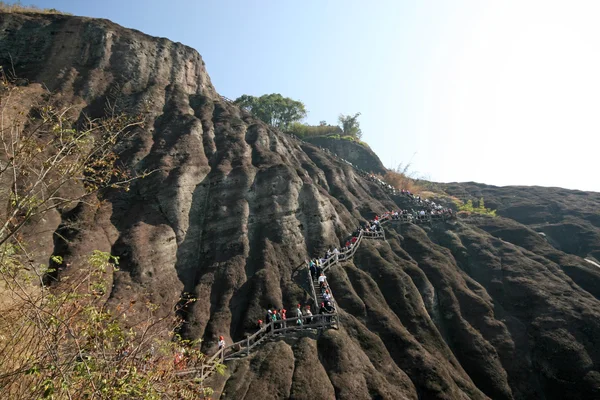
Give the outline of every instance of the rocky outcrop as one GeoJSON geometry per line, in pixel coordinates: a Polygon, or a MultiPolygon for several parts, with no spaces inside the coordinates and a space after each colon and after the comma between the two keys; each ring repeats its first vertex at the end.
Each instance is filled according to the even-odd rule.
{"type": "Polygon", "coordinates": [[[329,137],[314,137],[305,139],[308,142],[327,149],[329,150],[338,156],[348,161],[357,167],[365,171],[383,175],[386,173],[386,169],[377,155],[367,146],[349,140],[328,138],[329,137]]]}
{"type": "MultiPolygon", "coordinates": [[[[63,255],[75,271],[96,247],[119,256],[121,261],[108,302],[111,307],[125,306],[133,311],[147,299],[170,311],[185,291],[199,298],[185,313],[184,336],[204,339],[204,351],[213,352],[218,334],[232,342],[255,330],[255,322],[270,304],[278,308],[310,299],[300,277],[306,259],[336,245],[364,219],[395,207],[394,201],[377,185],[362,178],[352,167],[329,156],[313,144],[299,142],[262,123],[236,107],[221,101],[214,91],[198,54],[190,48],[119,27],[107,21],[58,16],[0,14],[0,62],[36,87],[47,86],[56,104],[72,104],[76,113],[102,113],[105,100],[117,98],[130,109],[146,111],[147,123],[125,146],[124,161],[133,170],[156,170],[150,177],[135,182],[130,192],[111,193],[102,202],[81,204],[56,216],[55,227],[69,242],[56,239],[53,252],[63,255]]],[[[475,217],[431,226],[387,225],[387,240],[363,243],[352,261],[330,270],[328,278],[340,307],[340,330],[270,342],[247,358],[230,363],[227,374],[212,383],[223,398],[458,399],[564,399],[597,398],[600,394],[600,345],[600,302],[595,291],[599,281],[590,273],[587,282],[568,273],[587,264],[580,257],[552,246],[528,227],[510,218],[475,217]]],[[[491,195],[484,194],[489,206],[496,208],[491,195]]],[[[589,207],[597,207],[600,202],[590,197],[589,207]]]]}

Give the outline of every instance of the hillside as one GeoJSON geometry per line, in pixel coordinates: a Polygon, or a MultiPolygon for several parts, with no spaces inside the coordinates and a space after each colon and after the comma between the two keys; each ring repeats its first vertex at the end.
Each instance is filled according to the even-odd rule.
{"type": "MultiPolygon", "coordinates": [[[[120,256],[120,270],[114,273],[107,306],[141,313],[146,299],[170,311],[185,292],[199,298],[185,313],[184,336],[203,339],[203,351],[214,354],[220,334],[229,344],[255,332],[268,307],[287,308],[313,302],[306,284],[306,261],[340,245],[360,224],[391,209],[419,207],[405,196],[391,196],[348,165],[311,144],[294,140],[220,98],[198,53],[189,47],[121,27],[109,21],[58,15],[0,14],[0,66],[17,74],[24,91],[17,104],[25,115],[44,96],[58,105],[69,105],[75,117],[103,115],[107,99],[128,110],[143,111],[148,121],[126,145],[124,161],[131,170],[157,170],[150,177],[134,182],[129,192],[113,192],[101,202],[81,204],[37,222],[45,229],[30,227],[40,260],[59,253],[74,271],[82,267],[88,253],[96,248],[120,256]]],[[[445,189],[456,196],[485,196],[487,207],[498,208],[500,218],[474,216],[425,224],[386,224],[384,240],[363,241],[352,259],[331,268],[326,274],[338,306],[339,328],[285,337],[265,343],[243,359],[228,362],[225,376],[212,375],[209,382],[225,399],[591,399],[600,397],[600,275],[583,257],[598,257],[598,195],[555,189],[493,188],[472,184],[455,184],[445,189]],[[569,241],[556,226],[571,226],[587,240],[569,241]]]]}

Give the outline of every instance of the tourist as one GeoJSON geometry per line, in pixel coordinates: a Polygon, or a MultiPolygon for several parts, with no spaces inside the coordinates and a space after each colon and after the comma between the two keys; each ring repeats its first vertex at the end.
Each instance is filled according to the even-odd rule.
{"type": "Polygon", "coordinates": [[[272,318],[273,324],[273,330],[278,329],[279,329],[279,325],[277,322],[280,318],[279,314],[278,316],[278,312],[275,308],[275,310],[273,310],[272,318]]]}
{"type": "Polygon", "coordinates": [[[317,276],[317,268],[316,263],[312,260],[311,260],[309,265],[309,269],[312,277],[315,278],[313,277],[317,276]]]}
{"type": "Polygon", "coordinates": [[[219,336],[218,347],[219,351],[220,350],[224,349],[225,345],[224,337],[223,336],[219,336]]]}
{"type": "Polygon", "coordinates": [[[283,326],[283,328],[286,328],[287,326],[286,321],[285,321],[287,317],[286,316],[286,309],[282,309],[281,312],[281,318],[283,326]]]}
{"type": "Polygon", "coordinates": [[[265,323],[268,325],[272,320],[272,316],[273,314],[271,308],[269,308],[265,317],[265,323]]]}
{"type": "Polygon", "coordinates": [[[328,313],[332,313],[336,311],[335,310],[334,306],[333,306],[331,301],[327,301],[325,305],[325,309],[328,313]]]}
{"type": "Polygon", "coordinates": [[[305,309],[305,316],[310,317],[306,319],[307,323],[307,324],[311,324],[313,319],[312,316],[313,315],[310,309],[310,305],[307,305],[305,309]]]}
{"type": "Polygon", "coordinates": [[[326,275],[325,277],[324,273],[321,273],[321,274],[318,279],[318,283],[322,289],[325,284],[326,280],[326,275]]]}
{"type": "Polygon", "coordinates": [[[319,310],[319,314],[327,314],[327,311],[325,307],[325,303],[323,302],[322,301],[321,306],[319,310]]]}
{"type": "Polygon", "coordinates": [[[296,315],[297,318],[296,325],[301,326],[303,325],[301,306],[300,304],[297,304],[296,315]]]}

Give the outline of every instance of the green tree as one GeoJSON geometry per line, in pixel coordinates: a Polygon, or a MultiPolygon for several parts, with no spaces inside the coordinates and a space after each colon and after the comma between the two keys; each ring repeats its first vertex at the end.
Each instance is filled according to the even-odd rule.
{"type": "Polygon", "coordinates": [[[338,120],[341,126],[342,132],[343,130],[344,135],[353,137],[357,139],[362,139],[362,132],[360,128],[360,123],[358,122],[358,118],[362,113],[357,113],[354,115],[346,115],[340,114],[338,120]]]}
{"type": "Polygon", "coordinates": [[[293,122],[297,122],[306,117],[307,113],[305,105],[301,102],[290,98],[284,97],[281,94],[275,93],[257,97],[249,95],[243,95],[237,98],[234,103],[250,111],[253,115],[266,123],[286,131],[293,122]]]}
{"type": "Polygon", "coordinates": [[[474,213],[478,214],[487,215],[494,217],[496,216],[496,211],[485,207],[484,200],[482,196],[479,200],[479,203],[477,207],[474,207],[472,199],[469,199],[465,204],[459,201],[457,202],[458,210],[470,213],[474,213]]]}

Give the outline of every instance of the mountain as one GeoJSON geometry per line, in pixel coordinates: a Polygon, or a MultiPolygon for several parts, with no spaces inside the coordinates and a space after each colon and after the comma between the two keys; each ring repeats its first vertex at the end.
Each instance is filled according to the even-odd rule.
{"type": "MultiPolygon", "coordinates": [[[[32,239],[45,260],[53,253],[63,256],[73,271],[83,267],[87,255],[96,248],[120,256],[120,270],[114,273],[108,307],[127,307],[141,314],[145,300],[157,303],[166,312],[173,309],[184,292],[199,298],[185,314],[184,336],[204,339],[203,348],[208,354],[215,352],[219,334],[230,344],[254,332],[269,305],[279,308],[312,303],[306,284],[306,260],[337,246],[364,221],[391,209],[418,207],[408,196],[394,196],[350,166],[312,144],[298,141],[261,122],[218,96],[199,54],[190,47],[121,27],[105,20],[56,15],[26,14],[0,14],[0,66],[16,75],[23,89],[18,104],[25,115],[43,97],[60,106],[69,105],[75,117],[103,115],[107,101],[128,110],[145,113],[147,122],[125,145],[123,161],[133,170],[157,171],[148,177],[134,182],[129,192],[113,192],[100,202],[85,202],[36,222],[45,228],[32,239]]],[[[600,399],[600,270],[583,257],[598,259],[598,194],[545,188],[497,188],[474,184],[448,184],[445,192],[463,198],[484,196],[487,206],[498,209],[499,218],[474,215],[428,224],[386,224],[386,240],[362,241],[353,259],[330,268],[327,275],[339,309],[339,328],[285,337],[262,344],[246,358],[228,362],[226,374],[209,378],[220,397],[230,399],[486,399],[600,399]]]]}

